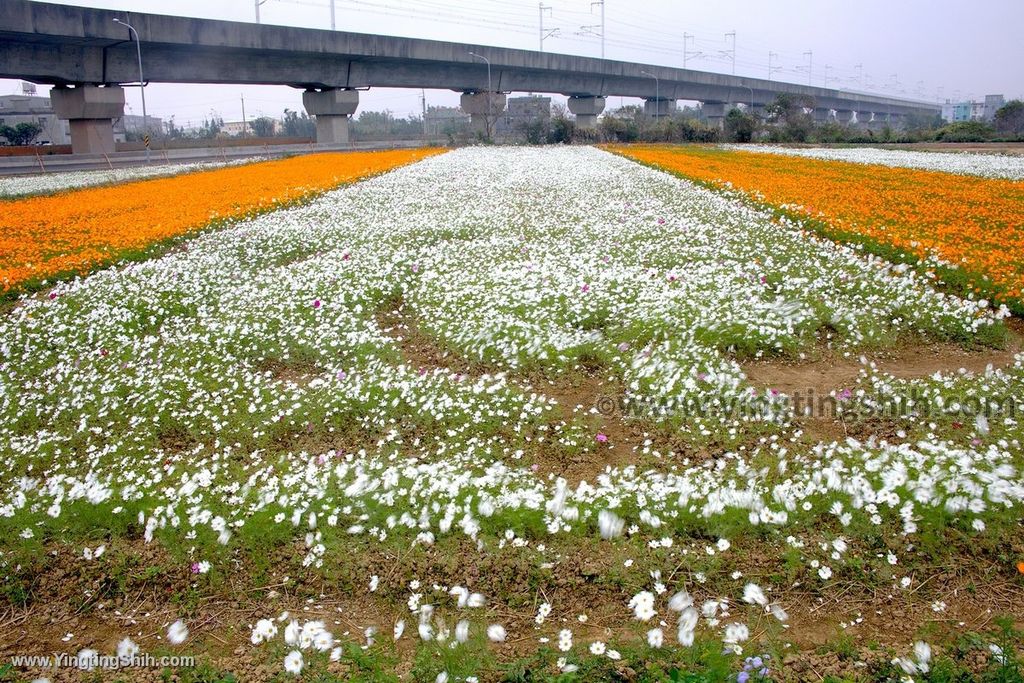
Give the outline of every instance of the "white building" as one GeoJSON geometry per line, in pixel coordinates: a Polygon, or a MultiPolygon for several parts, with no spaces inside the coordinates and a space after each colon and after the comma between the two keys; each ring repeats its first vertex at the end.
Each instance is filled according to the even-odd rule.
{"type": "Polygon", "coordinates": [[[969,121],[975,121],[992,122],[997,110],[1005,104],[1005,99],[1003,95],[986,95],[984,100],[956,102],[948,99],[942,106],[942,117],[946,122],[969,121]]]}
{"type": "Polygon", "coordinates": [[[49,97],[35,95],[35,85],[25,83],[22,87],[22,94],[0,95],[0,125],[13,127],[21,123],[36,123],[44,129],[36,139],[36,143],[57,145],[70,144],[70,126],[68,121],[62,121],[54,115],[49,97]]]}

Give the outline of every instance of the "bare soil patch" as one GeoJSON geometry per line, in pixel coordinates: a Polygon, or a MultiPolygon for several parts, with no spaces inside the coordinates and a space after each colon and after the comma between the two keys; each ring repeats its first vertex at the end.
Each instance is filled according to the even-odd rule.
{"type": "Polygon", "coordinates": [[[741,365],[750,382],[757,386],[776,390],[787,395],[826,396],[832,391],[853,388],[864,365],[859,361],[862,356],[870,362],[874,362],[880,371],[902,379],[917,379],[931,376],[938,372],[946,374],[956,372],[962,369],[972,373],[982,373],[990,365],[995,368],[1007,367],[1013,363],[1015,354],[1020,352],[1024,346],[1019,335],[1012,332],[1007,347],[1002,349],[966,350],[958,345],[946,343],[926,344],[915,344],[883,351],[862,354],[853,352],[846,356],[825,350],[823,358],[811,361],[790,361],[774,360],[745,362],[741,365]]]}
{"type": "MultiPolygon", "coordinates": [[[[405,619],[407,632],[398,644],[396,670],[408,681],[416,642],[416,618],[406,607],[410,578],[419,579],[425,602],[434,602],[449,627],[469,616],[478,630],[486,623],[502,623],[511,635],[505,643],[489,645],[500,663],[534,655],[542,636],[555,643],[559,629],[571,628],[577,651],[599,639],[614,647],[641,642],[649,625],[630,620],[628,602],[634,590],[650,584],[649,569],[679,562],[677,570],[663,574],[670,593],[685,585],[698,601],[721,595],[733,596],[728,621],[743,621],[751,627],[750,655],[760,651],[757,642],[770,634],[792,645],[781,667],[773,665],[781,680],[816,680],[827,674],[857,678],[871,662],[886,663],[894,652],[906,653],[922,629],[937,651],[963,633],[989,631],[997,614],[1024,619],[1024,588],[1012,570],[984,552],[952,542],[941,566],[925,562],[896,566],[883,576],[840,579],[823,586],[813,581],[795,581],[768,594],[789,612],[788,629],[737,598],[748,579],[767,587],[766,578],[780,570],[779,547],[754,541],[736,544],[708,585],[695,582],[685,556],[659,561],[614,543],[575,539],[552,540],[543,554],[534,547],[480,550],[468,539],[420,551],[370,547],[327,555],[323,573],[298,567],[302,554],[296,544],[272,549],[273,577],[255,577],[241,557],[236,570],[212,583],[169,556],[160,546],[139,540],[114,542],[103,559],[84,565],[73,548],[55,545],[47,548],[48,561],[32,579],[34,598],[27,606],[5,605],[0,618],[0,658],[28,654],[76,653],[87,646],[111,654],[122,637],[131,637],[146,652],[169,649],[163,638],[169,623],[183,617],[191,632],[187,643],[171,652],[201,654],[201,659],[246,681],[266,681],[281,673],[281,662],[271,657],[267,647],[249,643],[251,627],[259,618],[275,618],[284,611],[301,621],[321,619],[336,637],[363,643],[368,626],[377,629],[377,638],[388,642],[395,621],[405,619]],[[488,597],[482,611],[459,612],[432,590],[461,584],[488,597]],[[726,576],[732,564],[747,566],[757,560],[750,574],[734,581],[726,576]],[[542,601],[554,606],[550,616],[541,626],[533,620],[542,601]],[[379,589],[372,594],[366,584],[371,568],[382,569],[379,589]],[[852,656],[830,648],[839,638],[848,641],[852,656]],[[914,581],[906,590],[895,587],[904,574],[914,581]],[[638,560],[632,569],[623,566],[626,557],[638,560]]],[[[131,669],[96,676],[97,681],[160,681],[159,670],[131,669]]],[[[31,676],[47,675],[54,681],[80,681],[78,670],[49,671],[26,671],[31,676]]],[[[675,618],[660,609],[659,619],[667,619],[666,642],[673,642],[675,618]]],[[[346,670],[339,663],[331,670],[342,677],[346,670]]],[[[500,680],[493,670],[480,680],[500,680]]],[[[980,671],[989,661],[981,656],[976,663],[980,671]]],[[[700,547],[705,539],[691,538],[700,547]]]]}

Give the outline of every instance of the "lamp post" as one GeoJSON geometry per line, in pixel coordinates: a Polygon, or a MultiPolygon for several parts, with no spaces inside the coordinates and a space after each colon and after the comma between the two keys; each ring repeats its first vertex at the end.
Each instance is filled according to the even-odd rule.
{"type": "Polygon", "coordinates": [[[141,96],[143,113],[143,124],[144,144],[146,163],[150,164],[150,150],[148,140],[148,120],[146,106],[145,93],[144,89],[145,85],[143,73],[143,68],[141,52],[141,43],[137,31],[130,23],[114,18],[113,21],[128,28],[136,43],[139,72],[139,84],[141,96]]]}
{"type": "Polygon", "coordinates": [[[641,73],[648,76],[654,78],[656,85],[655,110],[655,118],[660,117],[660,82],[657,76],[645,70],[641,70],[641,73]]]}
{"type": "Polygon", "coordinates": [[[491,135],[491,130],[490,130],[492,114],[492,93],[493,95],[491,76],[491,64],[488,58],[473,52],[469,50],[468,54],[474,57],[482,60],[486,63],[487,69],[488,90],[487,95],[487,108],[488,112],[485,126],[487,134],[487,138],[490,139],[491,135]]]}

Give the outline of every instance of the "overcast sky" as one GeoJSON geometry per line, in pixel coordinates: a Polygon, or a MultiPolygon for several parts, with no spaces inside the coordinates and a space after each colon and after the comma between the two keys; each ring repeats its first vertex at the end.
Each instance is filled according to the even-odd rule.
{"type": "MultiPolygon", "coordinates": [[[[984,0],[967,4],[948,0],[606,0],[606,58],[682,67],[685,33],[694,37],[687,41],[688,67],[727,73],[733,70],[730,33],[735,32],[735,73],[766,78],[770,52],[775,79],[807,83],[809,61],[814,84],[932,100],[1002,93],[1008,98],[1024,95],[1024,0],[984,0]]],[[[337,29],[532,49],[538,49],[539,11],[537,0],[335,0],[337,29]]],[[[228,120],[240,120],[243,95],[247,117],[280,115],[284,108],[300,109],[300,91],[283,86],[153,84],[146,89],[149,114],[166,118],[175,115],[178,123],[198,122],[214,111],[228,120]]],[[[545,0],[544,28],[559,30],[543,43],[547,51],[600,57],[600,6],[587,0],[545,0]]],[[[61,4],[254,22],[254,0],[68,0],[61,4]]],[[[265,0],[260,9],[262,23],[330,29],[330,0],[265,0]]],[[[389,110],[399,117],[422,110],[420,91],[374,89],[361,94],[360,110],[389,110]]],[[[457,105],[458,93],[426,90],[427,104],[457,105]]],[[[129,113],[141,114],[139,95],[134,89],[127,94],[129,113]]],[[[0,80],[0,94],[19,91],[18,82],[0,80]]]]}

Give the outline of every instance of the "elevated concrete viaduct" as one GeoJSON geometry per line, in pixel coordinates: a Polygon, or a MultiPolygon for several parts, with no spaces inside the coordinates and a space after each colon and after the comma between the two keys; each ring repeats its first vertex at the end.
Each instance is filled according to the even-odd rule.
{"type": "Polygon", "coordinates": [[[21,0],[3,0],[0,15],[0,76],[59,86],[54,102],[58,115],[71,120],[75,153],[101,152],[108,148],[110,119],[119,116],[124,94],[117,85],[138,81],[135,47],[126,28],[112,21],[115,17],[132,23],[140,37],[147,82],[265,84],[287,85],[305,90],[303,100],[308,112],[317,118],[317,142],[347,142],[348,120],[358,107],[358,90],[373,87],[450,89],[464,94],[462,103],[477,130],[487,130],[487,121],[505,109],[504,93],[513,91],[557,93],[570,97],[569,106],[581,126],[595,126],[607,95],[637,97],[647,100],[646,110],[657,117],[673,110],[676,100],[696,100],[716,111],[739,101],[758,110],[781,93],[813,97],[816,110],[853,111],[892,121],[912,113],[938,113],[935,104],[729,75],[567,55],[438,41],[101,10],[21,0]],[[485,64],[468,53],[485,55],[492,65],[490,82],[485,64]]]}

